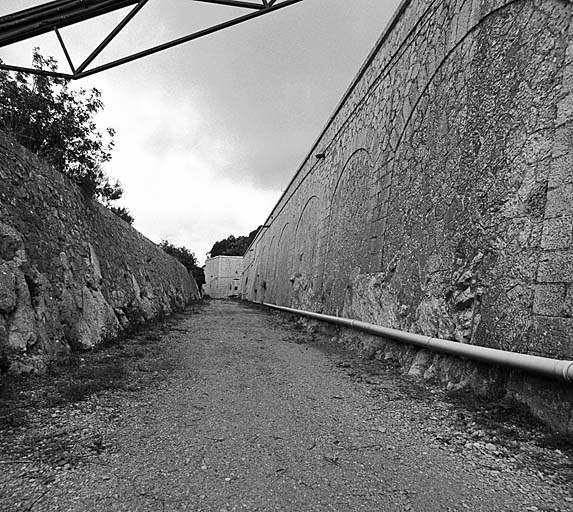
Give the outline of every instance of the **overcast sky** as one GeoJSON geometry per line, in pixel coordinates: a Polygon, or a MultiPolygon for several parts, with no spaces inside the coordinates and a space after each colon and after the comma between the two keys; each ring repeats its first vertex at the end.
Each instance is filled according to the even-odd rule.
{"type": "MultiPolygon", "coordinates": [[[[135,218],[134,226],[156,243],[165,238],[194,252],[201,263],[214,242],[230,235],[244,235],[262,223],[302,161],[399,4],[399,0],[304,0],[300,3],[226,30],[106,72],[80,80],[77,85],[86,88],[98,87],[106,108],[98,120],[102,129],[110,125],[116,130],[114,154],[106,172],[121,181],[126,193],[118,203],[129,208],[135,218]]],[[[250,11],[185,0],[152,0],[96,62],[96,65],[250,11]]],[[[95,47],[127,10],[61,30],[76,65],[95,47]]],[[[62,70],[68,69],[53,33],[0,50],[0,57],[9,64],[30,65],[32,46],[40,46],[43,54],[56,56],[62,70]]],[[[46,0],[1,0],[0,15],[41,4],[46,0]]]]}

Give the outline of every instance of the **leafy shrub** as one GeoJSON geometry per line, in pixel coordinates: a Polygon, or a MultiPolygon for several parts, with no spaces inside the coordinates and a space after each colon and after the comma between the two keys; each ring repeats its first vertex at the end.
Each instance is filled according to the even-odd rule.
{"type": "Polygon", "coordinates": [[[184,247],[179,247],[174,245],[167,240],[163,240],[159,245],[166,253],[174,257],[184,265],[193,276],[200,290],[204,283],[205,285],[205,277],[203,268],[199,267],[194,253],[184,247]]]}
{"type": "MultiPolygon", "coordinates": [[[[110,160],[113,147],[113,137],[115,133],[111,127],[107,129],[108,143],[104,142],[104,137],[97,129],[94,118],[103,108],[100,92],[94,87],[89,92],[83,89],[74,90],[69,87],[69,80],[63,78],[40,75],[31,75],[0,70],[0,129],[10,133],[24,146],[49,163],[77,183],[88,196],[101,200],[106,203],[119,199],[123,193],[121,185],[117,182],[111,182],[102,169],[103,164],[110,160]]],[[[33,53],[33,69],[57,72],[57,61],[52,57],[43,57],[36,47],[33,53]]]]}
{"type": "Polygon", "coordinates": [[[129,224],[133,224],[134,220],[133,216],[132,216],[130,211],[127,208],[123,207],[112,206],[108,206],[109,209],[116,215],[122,219],[129,224]]]}
{"type": "Polygon", "coordinates": [[[210,252],[210,257],[213,257],[221,255],[232,256],[243,256],[254,239],[256,235],[262,226],[260,226],[248,234],[250,235],[236,237],[232,235],[223,240],[215,242],[210,252]]]}

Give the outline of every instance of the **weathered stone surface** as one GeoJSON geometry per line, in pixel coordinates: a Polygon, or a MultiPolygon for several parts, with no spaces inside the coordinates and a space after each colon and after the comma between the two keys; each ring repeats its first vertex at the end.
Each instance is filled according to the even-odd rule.
{"type": "Polygon", "coordinates": [[[0,358],[8,349],[8,334],[7,323],[4,317],[0,314],[0,358]]]}
{"type": "Polygon", "coordinates": [[[11,268],[6,264],[0,264],[0,313],[9,313],[15,309],[17,301],[16,298],[16,282],[14,274],[11,268]]]}
{"type": "Polygon", "coordinates": [[[547,252],[541,256],[539,264],[538,279],[541,282],[573,282],[573,251],[556,251],[554,252],[547,252]]]}
{"type": "Polygon", "coordinates": [[[359,319],[364,321],[395,328],[399,328],[400,324],[400,305],[396,293],[388,284],[385,273],[377,273],[375,274],[356,274],[352,280],[352,285],[347,288],[347,294],[342,315],[351,318],[359,319]]]}
{"type": "Polygon", "coordinates": [[[81,293],[82,297],[82,303],[80,316],[74,326],[72,335],[69,341],[73,348],[89,349],[94,347],[102,342],[116,337],[120,329],[120,323],[111,307],[106,301],[102,294],[99,290],[91,290],[85,286],[81,293]]]}
{"type": "Polygon", "coordinates": [[[43,361],[67,352],[71,348],[88,349],[114,337],[131,325],[143,322],[185,306],[190,299],[199,297],[196,284],[184,267],[100,204],[85,198],[74,184],[13,141],[10,137],[0,133],[0,170],[2,182],[0,192],[0,357],[12,358],[12,371],[35,371],[43,367],[43,361]]]}
{"type": "Polygon", "coordinates": [[[555,382],[550,380],[537,377],[525,376],[516,372],[512,376],[508,384],[508,390],[511,395],[529,405],[534,413],[543,418],[545,422],[558,431],[571,433],[571,420],[573,417],[573,406],[570,399],[571,395],[570,384],[555,382]]]}
{"type": "Polygon", "coordinates": [[[533,328],[533,334],[530,339],[529,351],[534,354],[550,357],[555,357],[566,360],[569,356],[570,346],[569,341],[573,327],[573,318],[559,317],[547,317],[539,316],[535,318],[533,328]]]}
{"type": "Polygon", "coordinates": [[[573,204],[573,184],[565,184],[563,185],[549,190],[547,194],[547,205],[546,214],[548,218],[551,218],[571,214],[571,204],[573,204]]]}
{"type": "Polygon", "coordinates": [[[425,373],[431,364],[434,357],[435,357],[435,353],[427,350],[421,350],[417,352],[408,372],[408,375],[414,377],[423,377],[425,373]]]}
{"type": "Polygon", "coordinates": [[[33,310],[30,292],[23,272],[18,272],[16,279],[17,306],[14,312],[8,318],[9,327],[8,332],[8,345],[13,349],[17,351],[24,352],[38,340],[38,332],[36,322],[36,318],[33,310]]]}
{"type": "Polygon", "coordinates": [[[556,249],[568,249],[572,246],[573,232],[573,215],[566,215],[568,216],[559,217],[545,220],[543,225],[542,248],[547,250],[556,249]]]}
{"type": "Polygon", "coordinates": [[[0,258],[7,261],[13,260],[14,261],[21,260],[24,256],[24,245],[21,234],[11,226],[0,221],[0,258]]]}
{"type": "MultiPolygon", "coordinates": [[[[573,277],[573,29],[572,2],[547,1],[470,0],[448,3],[414,0],[404,3],[398,19],[383,36],[271,214],[246,255],[243,287],[245,298],[345,316],[405,330],[493,348],[573,359],[573,328],[570,324],[573,277]],[[317,162],[316,153],[325,153],[317,162]]],[[[491,377],[479,365],[439,356],[423,374],[446,380],[452,386],[505,387],[504,379],[491,377]]],[[[379,352],[410,367],[415,351],[384,343],[379,352]]],[[[361,342],[347,341],[360,349],[361,342]]]]}
{"type": "Polygon", "coordinates": [[[564,301],[566,290],[566,286],[561,283],[557,284],[540,284],[536,286],[533,311],[536,314],[548,316],[563,316],[564,301]]]}

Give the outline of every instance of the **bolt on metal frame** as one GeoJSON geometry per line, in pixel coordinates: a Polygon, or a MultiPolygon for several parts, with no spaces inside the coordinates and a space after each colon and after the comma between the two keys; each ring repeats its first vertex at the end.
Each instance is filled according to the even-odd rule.
{"type": "Polygon", "coordinates": [[[57,71],[43,70],[0,63],[0,69],[61,78],[72,80],[79,79],[119,66],[217,32],[297,3],[304,0],[256,0],[251,1],[235,0],[191,0],[198,2],[241,8],[251,11],[246,14],[167,42],[90,69],[90,65],[122,30],[150,0],[53,0],[53,1],[8,15],[0,17],[0,48],[43,34],[54,32],[61,46],[72,73],[64,73],[57,71]],[[75,67],[60,31],[61,28],[97,17],[130,6],[135,6],[113,29],[79,66],[75,67]]]}

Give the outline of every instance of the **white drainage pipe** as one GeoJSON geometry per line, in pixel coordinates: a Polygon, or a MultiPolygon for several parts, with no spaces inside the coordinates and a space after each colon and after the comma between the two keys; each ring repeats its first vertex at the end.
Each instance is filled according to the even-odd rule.
{"type": "Polygon", "coordinates": [[[263,303],[267,307],[300,315],[319,320],[328,322],[363,331],[372,334],[411,344],[435,351],[443,352],[487,363],[512,367],[525,371],[568,382],[573,382],[573,361],[561,360],[519,353],[451,341],[379,326],[362,321],[338,317],[271,304],[263,303]]]}

